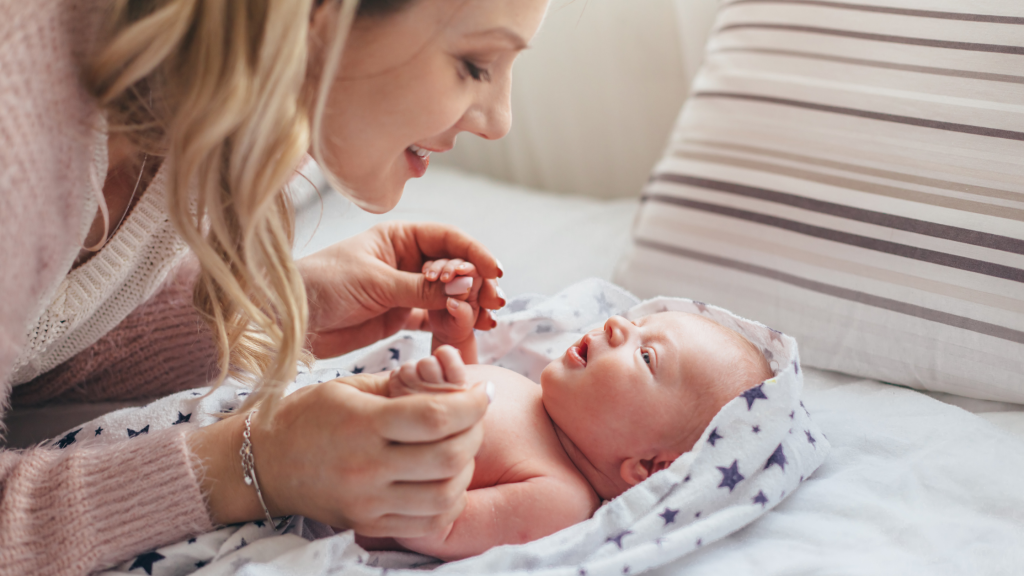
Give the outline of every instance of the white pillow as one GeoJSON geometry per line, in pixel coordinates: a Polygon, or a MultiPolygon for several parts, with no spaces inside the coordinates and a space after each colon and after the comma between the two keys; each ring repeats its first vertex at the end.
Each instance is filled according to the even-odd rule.
{"type": "Polygon", "coordinates": [[[736,0],[721,7],[705,61],[664,156],[654,171],[635,225],[633,248],[621,263],[615,280],[642,298],[662,294],[707,301],[768,324],[798,338],[805,364],[899,384],[985,399],[1024,402],[1024,1],[888,0],[883,7],[862,1],[736,0]]]}

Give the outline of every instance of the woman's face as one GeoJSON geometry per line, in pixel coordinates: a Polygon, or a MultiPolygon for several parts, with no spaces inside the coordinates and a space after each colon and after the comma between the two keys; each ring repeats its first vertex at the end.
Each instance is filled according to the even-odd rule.
{"type": "MultiPolygon", "coordinates": [[[[547,0],[412,0],[403,10],[386,16],[358,18],[347,42],[340,69],[329,95],[322,126],[324,163],[349,189],[345,194],[364,210],[383,214],[398,203],[407,179],[422,176],[430,159],[421,154],[451,150],[460,132],[469,132],[488,139],[502,138],[509,130],[511,121],[510,96],[512,66],[516,57],[537,32],[546,9],[547,0]]],[[[328,1],[313,14],[311,58],[316,62],[325,59],[317,39],[326,37],[336,14],[328,1]]]]}

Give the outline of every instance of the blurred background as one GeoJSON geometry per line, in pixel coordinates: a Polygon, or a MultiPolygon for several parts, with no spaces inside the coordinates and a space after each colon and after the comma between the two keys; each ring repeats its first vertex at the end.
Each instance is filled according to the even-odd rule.
{"type": "Polygon", "coordinates": [[[548,16],[530,48],[521,55],[515,67],[512,102],[514,121],[508,137],[492,143],[464,133],[453,151],[431,157],[435,163],[550,192],[604,198],[636,197],[661,153],[699,64],[719,0],[551,0],[548,16]]]}

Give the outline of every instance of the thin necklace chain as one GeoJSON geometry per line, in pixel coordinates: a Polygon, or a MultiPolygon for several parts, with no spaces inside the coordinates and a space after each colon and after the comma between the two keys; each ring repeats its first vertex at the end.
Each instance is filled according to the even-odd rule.
{"type": "Polygon", "coordinates": [[[106,242],[110,241],[116,233],[126,218],[132,207],[132,204],[137,193],[143,176],[145,172],[146,164],[148,160],[148,154],[145,154],[139,174],[128,203],[118,223],[110,233],[106,242]]]}

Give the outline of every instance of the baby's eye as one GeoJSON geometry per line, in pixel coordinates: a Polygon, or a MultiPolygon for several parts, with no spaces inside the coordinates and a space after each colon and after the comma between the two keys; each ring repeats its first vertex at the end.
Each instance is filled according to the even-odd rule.
{"type": "Polygon", "coordinates": [[[651,362],[650,353],[646,352],[642,352],[642,356],[645,363],[650,364],[651,362]]]}

